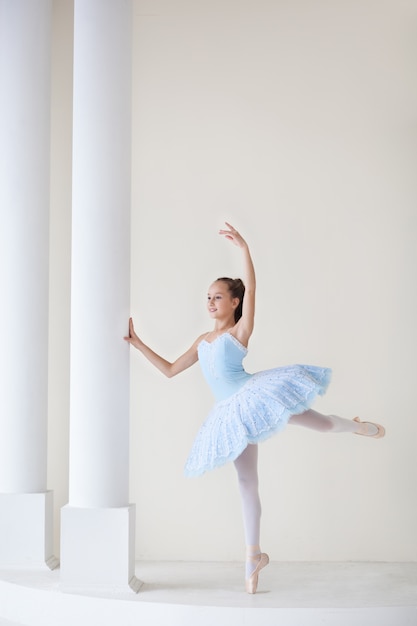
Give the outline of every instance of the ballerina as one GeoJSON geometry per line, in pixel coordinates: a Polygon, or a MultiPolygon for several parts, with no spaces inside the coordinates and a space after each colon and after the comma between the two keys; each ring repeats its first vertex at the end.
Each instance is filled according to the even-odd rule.
{"type": "Polygon", "coordinates": [[[129,335],[124,339],[140,351],[149,361],[167,377],[173,377],[199,361],[203,373],[216,399],[216,403],[199,430],[185,465],[185,475],[196,476],[230,462],[235,464],[241,498],[246,548],[245,586],[248,593],[256,593],[260,570],[268,564],[270,557],[260,549],[260,529],[261,507],[258,486],[258,443],[285,428],[288,423],[303,426],[321,432],[336,433],[347,432],[374,438],[383,438],[386,430],[379,424],[355,418],[351,420],[334,415],[323,415],[311,409],[314,398],[325,393],[330,381],[331,372],[329,368],[312,365],[292,365],[279,367],[250,374],[242,366],[254,327],[256,281],[254,267],[248,244],[242,236],[233,226],[226,222],[226,228],[218,232],[241,250],[243,261],[243,280],[221,277],[214,281],[208,290],[207,303],[208,313],[214,321],[214,328],[198,337],[187,351],[172,362],[167,361],[143,342],[136,333],[131,317],[129,321],[129,335]]]}

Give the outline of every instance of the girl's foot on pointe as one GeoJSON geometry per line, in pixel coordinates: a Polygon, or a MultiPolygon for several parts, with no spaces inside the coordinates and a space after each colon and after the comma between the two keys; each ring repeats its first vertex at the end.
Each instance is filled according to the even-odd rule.
{"type": "Polygon", "coordinates": [[[253,570],[251,574],[246,577],[246,592],[250,594],[255,594],[257,589],[259,572],[263,568],[269,563],[269,556],[265,553],[260,553],[251,556],[247,556],[247,567],[251,564],[253,570]]]}
{"type": "Polygon", "coordinates": [[[366,436],[374,438],[381,438],[385,436],[385,428],[381,425],[376,423],[370,422],[365,422],[367,421],[362,422],[359,417],[356,417],[352,420],[359,424],[359,429],[354,433],[359,435],[366,436]]]}

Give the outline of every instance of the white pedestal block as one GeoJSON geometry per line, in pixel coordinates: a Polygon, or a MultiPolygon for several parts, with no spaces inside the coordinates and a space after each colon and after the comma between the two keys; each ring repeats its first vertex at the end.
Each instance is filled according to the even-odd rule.
{"type": "Polygon", "coordinates": [[[130,589],[137,592],[142,584],[135,576],[134,548],[135,534],[135,505],[117,508],[84,508],[67,505],[61,509],[61,531],[63,539],[61,545],[61,590],[71,592],[87,588],[108,589],[114,591],[122,591],[130,589]]]}
{"type": "Polygon", "coordinates": [[[0,569],[9,569],[40,568],[46,566],[53,570],[60,563],[53,555],[53,493],[49,491],[44,493],[16,494],[0,494],[0,569]]]}

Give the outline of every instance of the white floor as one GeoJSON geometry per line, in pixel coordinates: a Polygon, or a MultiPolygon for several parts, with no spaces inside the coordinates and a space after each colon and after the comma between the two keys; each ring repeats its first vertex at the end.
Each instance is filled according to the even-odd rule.
{"type": "Polygon", "coordinates": [[[0,626],[79,626],[100,624],[100,626],[129,626],[140,623],[150,626],[196,626],[251,626],[255,624],[265,626],[417,626],[417,563],[272,563],[261,572],[258,593],[252,597],[243,591],[243,564],[164,562],[139,562],[136,567],[136,574],[144,583],[137,595],[131,591],[100,590],[69,594],[60,589],[59,571],[0,571],[0,626]]]}

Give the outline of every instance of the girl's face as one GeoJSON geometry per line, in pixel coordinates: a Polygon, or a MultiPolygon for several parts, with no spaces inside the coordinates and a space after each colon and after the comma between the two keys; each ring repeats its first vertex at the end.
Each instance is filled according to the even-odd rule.
{"type": "Polygon", "coordinates": [[[239,298],[232,298],[230,292],[226,283],[222,281],[215,281],[209,288],[207,299],[207,306],[210,316],[215,319],[223,319],[232,316],[234,319],[234,311],[239,303],[239,298]]]}

